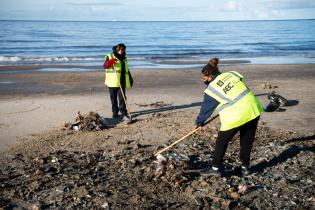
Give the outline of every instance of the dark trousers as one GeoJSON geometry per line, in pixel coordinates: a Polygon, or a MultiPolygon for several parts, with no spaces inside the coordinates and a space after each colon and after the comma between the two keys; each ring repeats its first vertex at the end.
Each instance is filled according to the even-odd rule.
{"type": "MultiPolygon", "coordinates": [[[[110,87],[109,89],[111,101],[112,107],[112,111],[113,115],[118,115],[119,110],[123,115],[127,115],[126,105],[125,104],[122,93],[119,87],[117,88],[110,87]],[[119,106],[118,104],[119,101],[119,106]],[[118,102],[117,100],[118,98],[118,102]]],[[[123,93],[125,94],[125,88],[121,88],[123,89],[123,93]]],[[[125,96],[126,98],[126,95],[125,96]]]]}
{"type": "Polygon", "coordinates": [[[220,167],[220,164],[221,165],[229,142],[238,131],[240,131],[240,160],[242,164],[242,166],[248,167],[250,164],[250,155],[255,136],[256,131],[258,122],[259,121],[259,117],[256,118],[238,127],[225,131],[219,131],[215,146],[214,157],[212,161],[212,166],[215,167],[220,167]]]}

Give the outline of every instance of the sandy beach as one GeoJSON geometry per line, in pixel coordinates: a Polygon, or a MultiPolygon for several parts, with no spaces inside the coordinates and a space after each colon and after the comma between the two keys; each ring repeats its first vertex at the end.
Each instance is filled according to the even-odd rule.
{"type": "MultiPolygon", "coordinates": [[[[0,132],[0,143],[2,150],[12,145],[22,138],[29,138],[33,135],[54,128],[62,127],[64,122],[73,121],[77,112],[85,113],[91,111],[97,112],[105,118],[111,118],[111,108],[108,91],[103,83],[104,75],[103,71],[91,72],[27,72],[23,73],[21,68],[10,69],[6,68],[6,72],[17,71],[21,73],[1,73],[0,96],[1,117],[0,132]]],[[[289,100],[293,101],[293,106],[285,107],[285,111],[281,112],[264,113],[262,119],[275,128],[302,133],[314,132],[315,123],[314,110],[314,99],[312,91],[315,87],[314,81],[315,64],[291,65],[250,65],[234,64],[234,65],[221,65],[221,71],[236,70],[244,75],[248,84],[264,105],[268,103],[266,94],[274,90],[289,100]],[[265,88],[263,84],[269,84],[273,89],[265,88]]],[[[127,92],[129,106],[133,115],[149,108],[139,105],[160,102],[177,107],[179,111],[190,109],[198,112],[203,96],[204,85],[200,81],[200,68],[186,70],[178,69],[136,69],[132,71],[136,85],[127,92]]],[[[193,124],[196,116],[190,116],[185,123],[193,124]]],[[[5,71],[3,67],[0,71],[5,71]]]]}
{"type": "Polygon", "coordinates": [[[88,208],[120,209],[133,206],[144,209],[153,208],[168,208],[191,209],[216,207],[220,209],[244,208],[249,207],[254,209],[260,207],[266,209],[297,208],[310,209],[315,205],[314,190],[314,127],[315,123],[313,90],[315,89],[314,78],[315,64],[295,65],[254,65],[234,64],[221,66],[221,71],[237,70],[245,76],[246,82],[265,107],[268,103],[266,94],[274,90],[289,101],[289,106],[281,107],[284,111],[263,113],[259,123],[251,159],[251,174],[244,176],[240,175],[238,157],[239,141],[234,139],[229,146],[224,161],[225,172],[219,177],[202,178],[198,171],[209,166],[219,125],[218,118],[164,154],[167,160],[160,163],[153,154],[185,135],[195,127],[194,122],[199,110],[205,86],[200,80],[200,68],[190,69],[136,69],[132,71],[135,83],[134,87],[127,92],[128,102],[135,122],[131,125],[119,118],[111,119],[111,107],[107,88],[103,86],[104,71],[90,72],[25,72],[21,69],[13,68],[8,71],[19,71],[19,73],[2,72],[0,84],[0,117],[1,161],[0,179],[2,188],[0,208],[8,209],[15,206],[25,209],[88,208]],[[93,111],[99,113],[107,125],[106,129],[95,131],[75,131],[65,127],[63,123],[74,122],[78,111],[83,114],[93,111]]]}

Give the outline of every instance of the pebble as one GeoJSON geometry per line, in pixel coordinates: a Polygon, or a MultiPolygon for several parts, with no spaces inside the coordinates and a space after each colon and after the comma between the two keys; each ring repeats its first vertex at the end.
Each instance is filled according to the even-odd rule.
{"type": "Polygon", "coordinates": [[[240,194],[236,192],[232,192],[231,195],[232,198],[235,199],[239,199],[240,198],[240,194]]]}
{"type": "MultiPolygon", "coordinates": [[[[121,209],[125,208],[154,209],[169,209],[173,208],[188,209],[295,209],[297,205],[301,209],[311,209],[315,202],[314,193],[314,167],[313,163],[314,155],[311,151],[312,145],[307,141],[279,146],[277,142],[272,142],[275,137],[271,130],[259,130],[252,154],[252,167],[254,175],[242,177],[237,171],[239,150],[239,141],[235,140],[230,143],[224,159],[224,163],[226,170],[222,177],[210,177],[201,179],[197,169],[208,167],[212,159],[214,142],[208,139],[203,142],[202,135],[195,135],[193,139],[195,144],[174,149],[160,162],[153,156],[155,148],[149,145],[137,143],[136,139],[128,144],[128,139],[121,146],[130,146],[130,148],[111,154],[108,150],[91,152],[59,150],[46,154],[37,154],[36,157],[29,158],[21,154],[14,155],[11,160],[1,165],[0,170],[1,201],[0,208],[7,209],[12,205],[22,209],[22,203],[35,204],[40,209],[121,209]],[[191,169],[192,173],[184,173],[191,169]],[[36,204],[41,201],[40,205],[36,204]]],[[[282,141],[294,138],[281,136],[277,138],[282,141]]]]}

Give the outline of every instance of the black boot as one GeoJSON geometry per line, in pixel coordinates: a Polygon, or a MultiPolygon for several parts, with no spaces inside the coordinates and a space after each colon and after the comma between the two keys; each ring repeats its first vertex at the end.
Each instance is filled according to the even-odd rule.
{"type": "Polygon", "coordinates": [[[249,168],[245,166],[241,166],[241,174],[244,176],[246,176],[250,174],[250,172],[249,168]]]}
{"type": "Polygon", "coordinates": [[[200,170],[200,174],[202,177],[217,176],[221,176],[221,174],[219,170],[220,169],[216,169],[216,170],[211,167],[212,168],[205,169],[201,171],[200,170]]]}

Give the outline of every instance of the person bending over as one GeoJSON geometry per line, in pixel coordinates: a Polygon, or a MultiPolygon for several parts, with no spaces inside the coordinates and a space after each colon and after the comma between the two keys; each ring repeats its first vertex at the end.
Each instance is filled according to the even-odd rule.
{"type": "Polygon", "coordinates": [[[218,68],[219,59],[217,58],[210,59],[208,64],[203,67],[202,72],[203,76],[202,79],[207,86],[204,92],[204,99],[198,116],[197,117],[195,122],[197,127],[202,126],[205,121],[210,117],[215,109],[219,114],[221,123],[221,127],[218,133],[211,168],[201,171],[201,176],[221,175],[223,158],[224,156],[229,142],[237,132],[240,132],[240,153],[241,169],[242,173],[246,175],[249,174],[250,158],[251,151],[254,140],[258,122],[261,114],[263,111],[263,107],[250,89],[246,85],[243,80],[243,76],[239,73],[235,71],[232,71],[221,73],[218,68]]]}

